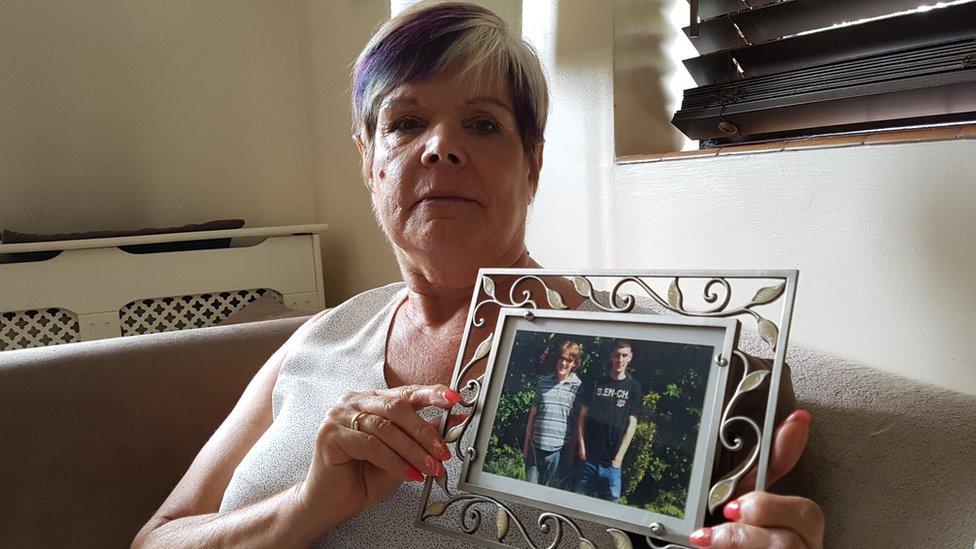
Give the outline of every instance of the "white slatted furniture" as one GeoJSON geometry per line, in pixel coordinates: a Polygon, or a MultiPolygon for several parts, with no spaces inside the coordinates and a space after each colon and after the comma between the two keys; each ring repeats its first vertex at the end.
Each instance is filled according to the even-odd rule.
{"type": "Polygon", "coordinates": [[[50,242],[0,245],[0,254],[28,252],[61,251],[56,257],[44,260],[0,264],[0,351],[145,333],[212,326],[255,299],[268,294],[289,307],[311,313],[325,308],[319,233],[327,229],[325,223],[291,226],[224,230],[50,242]],[[136,254],[121,250],[120,246],[220,239],[233,238],[228,248],[136,254]]]}

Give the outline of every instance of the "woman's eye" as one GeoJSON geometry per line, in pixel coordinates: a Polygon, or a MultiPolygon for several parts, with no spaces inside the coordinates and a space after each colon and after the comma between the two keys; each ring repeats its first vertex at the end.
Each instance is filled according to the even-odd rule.
{"type": "Polygon", "coordinates": [[[499,126],[493,121],[486,119],[479,119],[470,123],[469,127],[477,133],[486,134],[495,133],[499,133],[499,126]]]}
{"type": "Polygon", "coordinates": [[[409,117],[406,117],[395,120],[389,127],[391,131],[413,131],[422,128],[422,123],[417,119],[409,117]]]}

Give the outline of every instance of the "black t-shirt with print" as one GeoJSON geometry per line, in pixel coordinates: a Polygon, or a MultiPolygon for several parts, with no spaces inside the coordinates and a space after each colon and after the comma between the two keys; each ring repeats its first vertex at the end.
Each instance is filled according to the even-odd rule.
{"type": "Polygon", "coordinates": [[[642,405],[642,393],[640,383],[629,377],[619,380],[604,376],[595,381],[585,392],[584,404],[588,409],[583,433],[587,460],[605,466],[611,465],[629,424],[629,416],[638,416],[642,405]]]}

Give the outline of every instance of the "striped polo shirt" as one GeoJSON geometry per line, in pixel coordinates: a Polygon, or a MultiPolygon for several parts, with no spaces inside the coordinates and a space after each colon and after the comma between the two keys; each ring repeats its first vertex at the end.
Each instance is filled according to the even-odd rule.
{"type": "Polygon", "coordinates": [[[576,373],[572,373],[560,383],[554,374],[540,378],[536,386],[533,406],[537,406],[537,414],[532,433],[532,442],[535,448],[546,451],[559,450],[565,444],[571,428],[570,421],[574,403],[582,383],[576,373]]]}

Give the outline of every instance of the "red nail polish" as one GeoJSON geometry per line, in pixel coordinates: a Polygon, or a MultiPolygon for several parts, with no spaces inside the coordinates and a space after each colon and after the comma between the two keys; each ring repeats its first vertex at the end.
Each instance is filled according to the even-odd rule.
{"type": "Polygon", "coordinates": [[[409,479],[415,482],[423,482],[425,478],[423,474],[416,468],[408,464],[404,467],[406,468],[406,473],[409,479]]]}
{"type": "Polygon", "coordinates": [[[698,547],[706,547],[710,545],[712,540],[712,528],[703,528],[692,533],[689,537],[691,543],[698,547]]]}
{"type": "Polygon", "coordinates": [[[444,442],[440,440],[435,440],[433,444],[434,452],[436,457],[441,460],[446,460],[451,459],[452,455],[444,442]]]}
{"type": "Polygon", "coordinates": [[[446,471],[442,464],[431,456],[425,456],[425,467],[427,471],[429,476],[441,476],[446,473],[446,471]]]}
{"type": "Polygon", "coordinates": [[[461,400],[461,394],[457,391],[450,389],[446,389],[443,394],[444,397],[452,406],[458,404],[461,400]]]}
{"type": "Polygon", "coordinates": [[[797,421],[804,423],[808,425],[812,422],[812,417],[810,413],[806,410],[801,409],[794,412],[787,418],[786,422],[797,421]]]}
{"type": "Polygon", "coordinates": [[[725,518],[731,521],[737,521],[741,516],[741,510],[739,502],[737,500],[733,500],[725,505],[723,509],[723,514],[725,518]]]}

